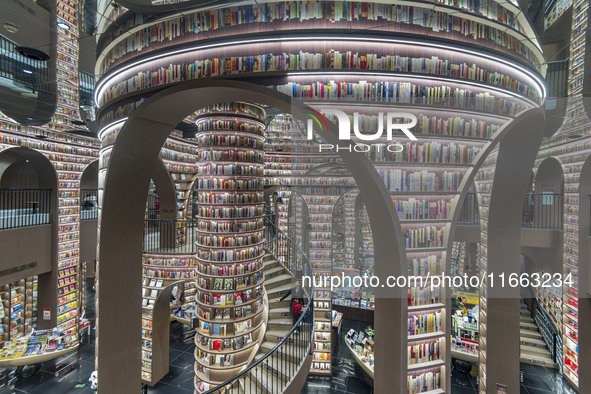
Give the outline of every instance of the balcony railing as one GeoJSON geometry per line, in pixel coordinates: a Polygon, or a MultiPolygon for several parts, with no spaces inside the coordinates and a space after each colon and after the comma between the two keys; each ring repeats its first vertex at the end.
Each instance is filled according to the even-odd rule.
{"type": "Polygon", "coordinates": [[[0,229],[8,229],[17,228],[47,224],[51,223],[52,204],[51,203],[51,189],[0,189],[0,229]]]}
{"type": "MultiPolygon", "coordinates": [[[[561,194],[547,193],[528,193],[525,199],[522,214],[522,228],[547,229],[561,230],[563,217],[563,197],[561,194]]],[[[463,226],[479,226],[479,220],[478,202],[476,193],[468,193],[463,204],[458,221],[458,225],[463,226]]]]}
{"type": "Polygon", "coordinates": [[[145,222],[143,252],[146,253],[178,254],[197,254],[197,249],[196,243],[197,239],[196,234],[197,222],[190,220],[172,220],[146,219],[145,222]]]}
{"type": "Polygon", "coordinates": [[[563,218],[563,197],[561,194],[547,193],[528,193],[525,198],[522,219],[522,228],[547,229],[561,230],[563,218]]]}
{"type": "Polygon", "coordinates": [[[92,220],[98,218],[98,189],[81,189],[80,196],[80,216],[81,220],[92,220]]]}
{"type": "MultiPolygon", "coordinates": [[[[312,287],[303,289],[308,293],[308,300],[305,308],[309,313],[303,313],[287,335],[281,338],[273,348],[248,368],[229,380],[207,391],[206,394],[255,393],[283,393],[296,376],[301,367],[303,362],[312,350],[314,318],[312,307],[312,295],[314,291],[312,282],[312,287]]],[[[265,247],[277,257],[292,273],[299,272],[295,275],[299,280],[299,275],[310,275],[312,271],[308,258],[296,244],[272,223],[266,217],[265,222],[265,247]]]]}

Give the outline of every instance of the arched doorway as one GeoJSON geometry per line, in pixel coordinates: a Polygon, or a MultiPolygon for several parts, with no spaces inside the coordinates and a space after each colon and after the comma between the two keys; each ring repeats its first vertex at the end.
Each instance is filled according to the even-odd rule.
{"type": "MultiPolygon", "coordinates": [[[[141,310],[140,292],[142,227],[144,219],[144,203],[151,175],[149,170],[161,147],[173,128],[186,116],[199,108],[229,100],[251,102],[273,106],[303,119],[305,106],[284,95],[260,86],[234,81],[191,81],[155,94],[132,114],[123,127],[111,154],[103,201],[103,215],[101,221],[99,277],[106,290],[99,291],[98,360],[101,392],[134,392],[140,387],[140,332],[141,310]],[[138,329],[120,330],[122,322],[138,329]],[[150,130],[150,139],[145,138],[146,130],[150,130]],[[121,193],[127,196],[123,201],[120,197],[121,193]]],[[[406,270],[402,234],[389,195],[377,173],[365,157],[351,152],[338,152],[354,177],[368,204],[368,213],[373,228],[380,230],[375,233],[376,274],[383,277],[400,275],[406,270]]],[[[405,290],[383,288],[378,290],[376,309],[381,317],[376,320],[377,340],[384,351],[376,351],[376,376],[392,376],[392,371],[397,371],[394,381],[401,391],[406,384],[406,323],[405,290]]],[[[329,124],[327,131],[322,133],[328,143],[338,143],[338,131],[334,124],[329,124]]],[[[392,388],[392,383],[383,378],[384,390],[392,388]]]]}

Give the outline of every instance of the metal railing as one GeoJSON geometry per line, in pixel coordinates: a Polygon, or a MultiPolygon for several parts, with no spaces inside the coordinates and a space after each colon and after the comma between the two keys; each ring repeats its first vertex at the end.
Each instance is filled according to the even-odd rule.
{"type": "Polygon", "coordinates": [[[93,220],[98,218],[98,189],[81,189],[80,194],[80,220],[93,220]]]}
{"type": "Polygon", "coordinates": [[[47,224],[51,223],[52,206],[51,199],[52,189],[0,189],[0,229],[8,229],[17,228],[47,224]]]}
{"type": "Polygon", "coordinates": [[[476,193],[468,193],[465,198],[462,207],[458,221],[457,225],[470,226],[479,226],[479,215],[477,199],[476,193]]]}
{"type": "Polygon", "coordinates": [[[525,198],[522,219],[522,228],[549,229],[561,230],[563,222],[563,195],[551,193],[528,193],[525,198]]]}
{"type": "Polygon", "coordinates": [[[197,227],[197,222],[192,220],[173,220],[145,219],[144,234],[143,253],[150,253],[177,254],[197,254],[197,249],[196,241],[197,240],[195,228],[197,227]]]}
{"type": "MultiPolygon", "coordinates": [[[[232,392],[238,392],[254,394],[259,393],[282,393],[300,369],[304,360],[311,354],[314,330],[314,315],[312,306],[313,282],[312,287],[305,289],[309,296],[305,310],[290,331],[266,354],[244,371],[225,382],[207,391],[206,394],[224,394],[232,392]]],[[[265,246],[293,273],[297,272],[306,275],[312,272],[309,260],[298,246],[269,220],[265,218],[265,246]]]]}
{"type": "MultiPolygon", "coordinates": [[[[561,230],[563,218],[563,197],[561,194],[547,193],[528,193],[525,199],[522,214],[522,228],[549,229],[561,230]]],[[[457,224],[463,226],[479,226],[479,221],[478,201],[476,193],[468,193],[464,201],[457,224]]]]}

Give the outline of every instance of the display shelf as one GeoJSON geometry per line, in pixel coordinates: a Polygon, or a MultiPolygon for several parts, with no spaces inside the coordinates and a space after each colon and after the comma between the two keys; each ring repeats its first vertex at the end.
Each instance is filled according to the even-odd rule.
{"type": "MultiPolygon", "coordinates": [[[[275,29],[306,29],[332,26],[350,29],[352,25],[363,24],[364,21],[381,19],[399,25],[396,29],[411,33],[428,34],[431,29],[438,31],[451,29],[460,33],[449,38],[462,41],[463,36],[474,37],[488,46],[495,42],[499,48],[505,47],[516,55],[537,58],[540,53],[539,45],[526,38],[525,34],[534,39],[533,32],[525,33],[521,24],[517,20],[522,17],[519,12],[514,14],[493,1],[482,7],[483,12],[471,11],[469,7],[457,7],[450,3],[423,1],[413,2],[412,6],[398,1],[392,4],[328,2],[326,11],[322,6],[311,7],[303,2],[297,2],[290,8],[288,3],[282,2],[252,5],[225,7],[190,13],[185,15],[166,19],[161,22],[152,22],[141,28],[136,28],[132,34],[115,38],[99,59],[100,73],[104,72],[136,52],[153,45],[161,47],[163,43],[174,43],[187,41],[181,36],[192,35],[201,38],[216,34],[216,30],[233,26],[265,22],[272,23],[275,29]],[[322,24],[321,20],[328,17],[329,21],[322,24]],[[441,22],[431,24],[431,20],[441,22]],[[490,19],[484,14],[494,16],[490,19]]],[[[378,28],[388,31],[392,30],[382,24],[378,28]]],[[[140,18],[136,23],[147,23],[140,18]]]]}
{"type": "Polygon", "coordinates": [[[263,245],[263,157],[264,125],[261,121],[265,112],[258,106],[241,103],[224,103],[197,110],[197,166],[195,186],[197,191],[197,211],[192,213],[199,221],[196,240],[198,248],[196,270],[195,292],[190,296],[195,306],[194,326],[196,333],[195,371],[200,380],[209,384],[221,383],[229,378],[237,368],[242,369],[257,348],[249,343],[259,343],[262,335],[264,305],[262,262],[264,254],[263,245]],[[244,345],[246,335],[248,347],[244,345]]]}

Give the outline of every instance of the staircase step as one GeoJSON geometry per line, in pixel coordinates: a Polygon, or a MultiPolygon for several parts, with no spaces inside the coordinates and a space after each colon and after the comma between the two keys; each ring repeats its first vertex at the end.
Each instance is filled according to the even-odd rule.
{"type": "Polygon", "coordinates": [[[280,274],[265,280],[265,287],[267,290],[284,285],[286,284],[291,285],[292,281],[292,277],[290,275],[286,274],[280,274]]]}
{"type": "Polygon", "coordinates": [[[281,306],[279,305],[283,303],[270,302],[269,305],[269,319],[281,319],[285,318],[289,319],[291,315],[289,306],[281,306]]]}
{"type": "Polygon", "coordinates": [[[263,263],[264,271],[279,267],[283,268],[283,267],[280,263],[280,262],[275,259],[267,259],[269,260],[264,260],[263,263]]]}
{"type": "Polygon", "coordinates": [[[545,357],[550,358],[550,354],[548,350],[548,349],[541,347],[521,344],[520,347],[520,354],[523,356],[531,357],[536,356],[541,356],[545,357]]]}
{"type": "Polygon", "coordinates": [[[527,338],[520,338],[520,343],[524,345],[534,346],[538,347],[542,347],[544,348],[546,347],[546,343],[541,339],[527,338]]]}
{"type": "MultiPolygon", "coordinates": [[[[297,370],[297,366],[293,363],[289,362],[282,358],[269,357],[266,361],[263,361],[263,368],[270,371],[275,375],[282,379],[284,383],[288,381],[289,376],[294,375],[297,370]]],[[[255,356],[255,361],[257,361],[264,357],[264,354],[260,353],[255,356]]]]}
{"type": "Polygon", "coordinates": [[[523,339],[529,338],[533,339],[544,340],[541,338],[543,338],[540,332],[538,331],[531,330],[527,329],[520,329],[520,337],[523,339]]]}
{"type": "Polygon", "coordinates": [[[537,326],[533,323],[520,321],[520,328],[523,329],[535,330],[536,331],[538,330],[537,326]]]}
{"type": "Polygon", "coordinates": [[[527,310],[520,310],[520,316],[527,316],[531,317],[531,313],[527,310]]]}
{"type": "Polygon", "coordinates": [[[292,287],[291,283],[287,284],[271,288],[272,289],[268,289],[265,286],[269,300],[276,299],[277,299],[284,295],[285,292],[289,292],[290,291],[292,287]]]}
{"type": "Polygon", "coordinates": [[[264,271],[265,278],[271,278],[280,274],[284,271],[285,271],[284,267],[282,266],[277,262],[277,266],[269,267],[265,266],[264,271]]]}
{"type": "Polygon", "coordinates": [[[550,358],[538,356],[530,356],[532,357],[521,355],[520,358],[520,362],[535,365],[540,365],[545,367],[550,368],[558,369],[558,364],[553,362],[550,358]]]}
{"type": "Polygon", "coordinates": [[[270,342],[274,342],[276,343],[287,335],[291,329],[292,326],[290,324],[289,329],[290,330],[269,329],[266,331],[265,336],[265,340],[270,342]]]}
{"type": "Polygon", "coordinates": [[[265,387],[265,385],[255,378],[255,374],[250,373],[244,377],[239,378],[240,389],[240,393],[249,394],[271,394],[271,391],[265,387]]]}
{"type": "Polygon", "coordinates": [[[291,328],[293,325],[293,320],[288,317],[284,317],[280,319],[270,319],[267,324],[268,330],[278,330],[288,332],[291,328]]]}
{"type": "MultiPolygon", "coordinates": [[[[281,356],[277,356],[289,361],[290,362],[294,362],[297,354],[304,355],[305,348],[303,346],[299,346],[295,343],[291,344],[293,345],[283,346],[276,350],[276,354],[281,356]]],[[[261,352],[267,353],[272,350],[275,345],[277,345],[277,342],[265,341],[261,345],[261,352]]]]}

